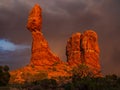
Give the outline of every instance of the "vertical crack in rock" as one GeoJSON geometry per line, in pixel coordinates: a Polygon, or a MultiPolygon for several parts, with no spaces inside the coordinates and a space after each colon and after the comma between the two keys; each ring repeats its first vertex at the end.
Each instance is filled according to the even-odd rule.
{"type": "Polygon", "coordinates": [[[101,69],[100,70],[99,57],[100,51],[98,43],[98,39],[97,35],[94,31],[90,30],[85,31],[83,34],[78,33],[74,34],[73,34],[67,42],[66,51],[67,59],[68,63],[72,66],[77,66],[81,64],[84,64],[88,66],[93,72],[94,73],[96,73],[100,71],[101,69]]]}
{"type": "Polygon", "coordinates": [[[71,38],[70,36],[70,38],[67,42],[66,51],[67,59],[68,63],[72,66],[75,66],[82,63],[81,60],[82,62],[81,58],[81,54],[80,50],[81,52],[80,43],[81,33],[75,33],[77,34],[73,34],[71,38]]]}
{"type": "Polygon", "coordinates": [[[83,52],[83,54],[84,58],[83,58],[86,65],[90,67],[88,68],[91,68],[94,73],[95,73],[99,72],[101,68],[100,69],[99,57],[100,51],[98,43],[98,38],[97,34],[93,31],[92,30],[88,30],[84,32],[83,35],[82,40],[81,38],[82,41],[81,46],[83,49],[84,54],[83,52]]]}

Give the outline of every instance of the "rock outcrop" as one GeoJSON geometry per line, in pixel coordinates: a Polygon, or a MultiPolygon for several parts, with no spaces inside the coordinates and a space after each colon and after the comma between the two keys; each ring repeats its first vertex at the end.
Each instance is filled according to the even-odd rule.
{"type": "Polygon", "coordinates": [[[81,40],[81,47],[83,51],[82,50],[83,54],[83,60],[86,65],[90,68],[92,68],[90,69],[94,72],[92,73],[96,73],[96,74],[100,72],[101,71],[99,59],[100,51],[98,43],[98,38],[97,34],[93,31],[92,30],[88,30],[84,32],[82,37],[81,40]]]}
{"type": "Polygon", "coordinates": [[[42,19],[41,10],[40,6],[36,4],[33,8],[29,16],[27,26],[28,30],[32,33],[32,37],[33,41],[32,42],[31,59],[29,64],[21,68],[10,72],[11,76],[9,83],[17,83],[22,84],[28,82],[32,82],[38,80],[44,79],[47,78],[64,77],[67,76],[65,77],[71,76],[71,73],[68,73],[71,71],[71,67],[66,63],[60,60],[59,57],[52,53],[50,49],[47,41],[44,37],[42,31],[42,19]]]}
{"type": "Polygon", "coordinates": [[[71,38],[68,40],[66,48],[67,62],[63,62],[63,61],[59,59],[59,57],[52,53],[50,49],[47,41],[44,37],[42,31],[42,17],[41,10],[40,6],[36,4],[33,8],[29,16],[27,26],[28,30],[32,33],[32,37],[33,41],[32,42],[31,59],[29,64],[21,68],[10,72],[11,76],[10,81],[10,83],[22,83],[31,82],[47,78],[56,78],[58,79],[60,77],[71,77],[73,73],[74,67],[77,67],[79,70],[79,67],[77,66],[84,64],[88,66],[92,71],[95,75],[99,70],[100,72],[99,56],[100,52],[98,44],[98,39],[97,35],[94,31],[90,30],[84,32],[83,34],[79,33],[73,34],[71,38]]]}
{"type": "Polygon", "coordinates": [[[79,66],[80,64],[84,64],[88,66],[92,71],[95,75],[96,74],[101,70],[99,60],[100,48],[99,50],[98,39],[97,34],[92,30],[88,30],[86,31],[82,34],[78,33],[72,35],[72,36],[67,42],[66,51],[67,59],[68,63],[72,66],[79,66]]]}
{"type": "Polygon", "coordinates": [[[70,36],[70,38],[67,42],[66,50],[67,62],[68,62],[70,66],[76,66],[82,63],[81,56],[81,51],[80,53],[81,50],[80,45],[81,33],[75,33],[77,34],[73,34],[71,38],[70,36]]]}
{"type": "Polygon", "coordinates": [[[52,65],[56,62],[59,62],[60,61],[59,57],[52,53],[48,45],[48,43],[46,39],[44,37],[41,29],[42,25],[42,17],[41,10],[40,6],[36,4],[33,8],[29,16],[28,20],[27,27],[29,30],[30,32],[31,30],[33,40],[32,43],[32,54],[30,63],[34,65],[39,65],[37,66],[42,65],[52,65]]]}

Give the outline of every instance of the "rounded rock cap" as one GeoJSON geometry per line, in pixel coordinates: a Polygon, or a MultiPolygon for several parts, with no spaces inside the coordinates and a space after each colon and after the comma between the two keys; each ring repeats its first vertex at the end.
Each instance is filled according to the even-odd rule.
{"type": "Polygon", "coordinates": [[[36,31],[40,31],[42,26],[42,13],[41,12],[42,10],[38,4],[35,4],[35,5],[32,9],[29,15],[27,24],[27,28],[32,32],[38,30],[36,31]]]}

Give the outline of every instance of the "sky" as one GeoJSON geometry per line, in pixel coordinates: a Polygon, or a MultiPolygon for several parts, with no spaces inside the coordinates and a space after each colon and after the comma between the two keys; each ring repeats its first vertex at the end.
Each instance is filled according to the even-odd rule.
{"type": "Polygon", "coordinates": [[[80,32],[82,33],[86,30],[91,29],[95,31],[98,35],[98,40],[100,48],[100,62],[103,75],[104,74],[115,74],[120,75],[120,69],[119,71],[120,65],[120,29],[120,0],[0,0],[0,65],[9,65],[11,70],[19,68],[24,66],[29,63],[31,54],[31,47],[32,39],[31,34],[26,28],[27,19],[30,11],[34,4],[38,3],[42,9],[43,24],[42,25],[42,31],[44,35],[47,40],[52,51],[58,55],[61,59],[61,60],[66,61],[65,51],[66,45],[68,39],[73,33],[80,32]]]}

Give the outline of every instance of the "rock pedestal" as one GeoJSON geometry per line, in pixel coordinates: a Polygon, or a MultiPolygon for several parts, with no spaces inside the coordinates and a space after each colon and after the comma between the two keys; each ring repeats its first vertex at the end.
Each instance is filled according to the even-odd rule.
{"type": "Polygon", "coordinates": [[[52,53],[48,45],[48,43],[46,39],[44,37],[41,30],[42,24],[42,20],[41,7],[40,9],[39,5],[36,4],[33,8],[32,11],[31,11],[29,16],[28,19],[27,27],[30,32],[31,30],[33,40],[32,43],[32,54],[30,64],[36,65],[40,66],[38,65],[53,65],[55,63],[60,61],[59,57],[52,53]]]}

